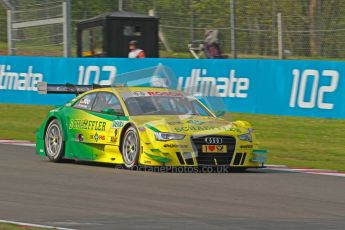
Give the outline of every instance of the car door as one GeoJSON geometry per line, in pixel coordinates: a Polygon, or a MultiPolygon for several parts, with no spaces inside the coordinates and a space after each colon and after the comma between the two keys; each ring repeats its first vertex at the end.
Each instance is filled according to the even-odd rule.
{"type": "Polygon", "coordinates": [[[109,92],[99,92],[97,96],[92,108],[91,114],[98,120],[102,122],[106,123],[104,130],[99,130],[89,135],[91,139],[96,147],[93,149],[94,155],[97,161],[119,163],[122,158],[119,151],[120,137],[121,130],[127,122],[128,118],[124,116],[124,113],[119,100],[113,93],[109,92]]]}
{"type": "Polygon", "coordinates": [[[68,132],[69,136],[68,141],[69,150],[68,154],[78,159],[85,160],[94,160],[93,145],[94,140],[89,137],[96,131],[100,130],[105,129],[105,124],[101,121],[92,116],[91,111],[97,95],[97,93],[89,93],[81,98],[71,107],[66,107],[66,119],[68,132]]]}

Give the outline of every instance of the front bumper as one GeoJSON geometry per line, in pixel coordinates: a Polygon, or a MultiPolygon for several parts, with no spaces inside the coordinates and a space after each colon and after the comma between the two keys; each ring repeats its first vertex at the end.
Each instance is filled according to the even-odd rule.
{"type": "Polygon", "coordinates": [[[264,150],[254,149],[254,145],[238,140],[231,136],[227,136],[228,138],[226,143],[228,151],[225,153],[202,153],[202,152],[196,141],[191,138],[183,141],[168,141],[164,142],[156,141],[152,143],[144,143],[139,163],[142,165],[153,166],[194,166],[192,167],[201,166],[228,166],[238,168],[256,168],[263,167],[266,160],[266,151],[264,150]]]}

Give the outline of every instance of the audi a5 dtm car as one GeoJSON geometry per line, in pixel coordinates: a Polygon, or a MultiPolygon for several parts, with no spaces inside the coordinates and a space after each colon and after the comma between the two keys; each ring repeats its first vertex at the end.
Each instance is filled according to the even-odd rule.
{"type": "Polygon", "coordinates": [[[200,166],[204,165],[213,166],[228,166],[238,168],[255,168],[262,167],[265,161],[265,150],[260,150],[251,124],[245,121],[237,121],[231,122],[219,117],[198,100],[179,91],[165,88],[143,87],[100,87],[65,85],[48,85],[43,82],[39,84],[39,91],[45,93],[79,93],[79,95],[66,104],[50,111],[47,117],[36,133],[36,149],[38,155],[47,156],[52,162],[58,162],[64,159],[72,159],[121,164],[130,169],[137,165],[156,166],[200,166]]]}

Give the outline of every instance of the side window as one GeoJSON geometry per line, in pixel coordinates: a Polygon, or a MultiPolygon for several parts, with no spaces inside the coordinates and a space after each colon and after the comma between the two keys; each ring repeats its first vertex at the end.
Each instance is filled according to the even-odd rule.
{"type": "Polygon", "coordinates": [[[211,116],[207,110],[198,102],[196,101],[194,101],[192,102],[195,109],[197,113],[201,116],[211,116]]]}
{"type": "Polygon", "coordinates": [[[92,94],[88,94],[81,98],[73,107],[76,108],[86,110],[91,110],[93,102],[94,102],[96,95],[96,93],[90,93],[92,94]]]}
{"type": "Polygon", "coordinates": [[[118,99],[115,95],[112,95],[107,105],[107,107],[108,107],[115,110],[118,114],[124,114],[123,110],[120,103],[118,99]]]}
{"type": "Polygon", "coordinates": [[[93,107],[92,110],[96,112],[102,112],[105,108],[114,109],[117,113],[122,114],[123,114],[123,111],[120,103],[116,96],[111,93],[98,93],[93,107]]]}

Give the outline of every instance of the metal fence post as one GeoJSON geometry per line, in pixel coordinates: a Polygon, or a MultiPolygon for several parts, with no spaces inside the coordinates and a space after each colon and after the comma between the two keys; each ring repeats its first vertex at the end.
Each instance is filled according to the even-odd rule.
{"type": "Polygon", "coordinates": [[[123,0],[119,0],[118,3],[118,11],[123,11],[123,0]]]}
{"type": "Polygon", "coordinates": [[[191,0],[189,1],[190,5],[191,15],[190,21],[191,19],[190,26],[190,41],[196,40],[195,39],[194,34],[195,20],[195,16],[193,4],[193,0],[191,0]]]}
{"type": "Polygon", "coordinates": [[[70,8],[71,8],[70,0],[65,0],[63,3],[63,31],[64,49],[64,57],[70,57],[71,55],[71,12],[70,8]]]}
{"type": "Polygon", "coordinates": [[[15,50],[12,29],[13,13],[12,10],[7,10],[7,31],[8,49],[8,55],[10,55],[14,56],[15,54],[15,50]]]}
{"type": "Polygon", "coordinates": [[[276,31],[277,23],[276,19],[277,15],[277,5],[276,0],[271,0],[272,2],[272,15],[271,13],[272,21],[272,32],[271,49],[271,55],[274,56],[276,55],[277,47],[276,42],[277,44],[276,37],[276,31]]]}
{"type": "Polygon", "coordinates": [[[230,16],[231,34],[231,50],[232,56],[235,60],[237,58],[237,54],[236,39],[236,3],[235,1],[237,0],[230,0],[230,16]]]}
{"type": "Polygon", "coordinates": [[[283,39],[282,24],[282,20],[281,13],[278,13],[277,16],[277,22],[278,38],[278,53],[279,59],[284,59],[284,52],[283,39]]]}
{"type": "Polygon", "coordinates": [[[153,7],[154,15],[157,15],[157,4],[156,0],[153,0],[153,7]]]}

